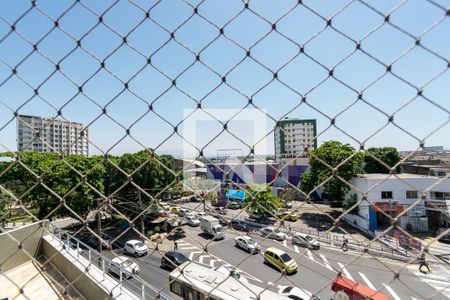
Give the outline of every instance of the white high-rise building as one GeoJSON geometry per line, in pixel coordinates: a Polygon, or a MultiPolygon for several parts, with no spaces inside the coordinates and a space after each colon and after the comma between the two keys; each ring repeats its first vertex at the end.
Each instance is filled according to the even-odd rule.
{"type": "Polygon", "coordinates": [[[88,129],[79,123],[64,120],[45,118],[35,116],[19,115],[17,118],[17,148],[19,152],[64,152],[70,154],[88,155],[88,129]]]}
{"type": "Polygon", "coordinates": [[[298,156],[303,156],[306,152],[317,148],[317,141],[316,137],[317,133],[316,119],[299,119],[293,118],[291,119],[287,118],[280,121],[274,132],[275,142],[275,157],[277,161],[288,158],[294,158],[298,156]]]}

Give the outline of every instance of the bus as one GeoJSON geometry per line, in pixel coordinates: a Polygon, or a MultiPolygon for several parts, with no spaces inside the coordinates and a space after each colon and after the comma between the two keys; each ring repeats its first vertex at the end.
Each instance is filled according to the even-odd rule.
{"type": "Polygon", "coordinates": [[[231,276],[224,272],[196,262],[188,261],[178,267],[169,274],[171,295],[176,299],[199,300],[209,299],[210,300],[234,300],[238,299],[247,300],[253,299],[270,300],[289,300],[290,298],[283,296],[271,291],[265,290],[258,286],[253,285],[243,278],[239,278],[239,276],[231,276]]]}
{"type": "Polygon", "coordinates": [[[368,299],[373,300],[391,300],[391,298],[381,292],[379,292],[357,282],[343,276],[339,276],[338,278],[333,281],[331,288],[333,292],[332,300],[364,300],[368,299]]]}

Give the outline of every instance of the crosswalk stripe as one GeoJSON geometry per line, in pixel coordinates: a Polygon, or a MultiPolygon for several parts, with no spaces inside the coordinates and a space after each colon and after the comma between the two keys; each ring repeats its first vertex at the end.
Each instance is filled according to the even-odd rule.
{"type": "Polygon", "coordinates": [[[325,265],[328,269],[333,270],[329,263],[327,259],[323,254],[319,254],[319,255],[325,264],[325,265]]]}
{"type": "Polygon", "coordinates": [[[401,300],[401,299],[395,292],[391,287],[383,283],[383,285],[386,289],[392,296],[394,300],[401,300]]]}
{"type": "Polygon", "coordinates": [[[315,261],[314,257],[313,256],[311,251],[309,250],[307,250],[307,254],[309,259],[313,261],[315,261]]]}
{"type": "Polygon", "coordinates": [[[177,241],[178,245],[192,245],[189,243],[185,242],[177,241]]]}
{"type": "Polygon", "coordinates": [[[360,272],[358,272],[358,273],[362,279],[363,279],[367,286],[374,290],[376,290],[376,288],[374,286],[365,275],[366,274],[364,274],[360,272]]]}
{"type": "Polygon", "coordinates": [[[294,245],[294,249],[296,253],[299,253],[299,250],[297,245],[294,245]]]}
{"type": "Polygon", "coordinates": [[[211,257],[208,255],[202,255],[198,257],[198,261],[201,263],[203,263],[203,259],[206,258],[211,257]]]}
{"type": "Polygon", "coordinates": [[[338,262],[337,263],[341,269],[344,273],[347,278],[349,278],[349,279],[354,281],[354,279],[342,263],[338,262]]]}
{"type": "Polygon", "coordinates": [[[184,250],[195,249],[199,249],[197,247],[193,246],[187,246],[183,247],[184,246],[180,247],[179,248],[179,249],[184,250]]]}
{"type": "Polygon", "coordinates": [[[211,267],[214,267],[215,265],[216,260],[212,259],[212,261],[211,259],[209,263],[211,267]]]}
{"type": "Polygon", "coordinates": [[[189,259],[192,260],[193,260],[193,258],[195,254],[199,254],[203,252],[201,251],[194,251],[189,254],[189,259]]]}

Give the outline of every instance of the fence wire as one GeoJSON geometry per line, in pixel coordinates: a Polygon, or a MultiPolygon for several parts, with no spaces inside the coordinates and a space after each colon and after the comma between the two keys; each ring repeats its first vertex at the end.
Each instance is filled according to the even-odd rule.
{"type": "MultiPolygon", "coordinates": [[[[430,247],[450,233],[449,225],[425,243],[401,223],[401,219],[424,207],[436,189],[448,186],[450,171],[423,188],[398,172],[403,165],[418,155],[434,136],[448,137],[449,109],[447,95],[450,63],[448,44],[450,7],[443,1],[398,1],[388,4],[375,1],[209,1],[118,1],[19,1],[0,4],[0,67],[1,141],[0,198],[1,230],[7,239],[0,249],[17,249],[1,261],[1,276],[5,283],[7,297],[32,299],[27,292],[38,275],[57,268],[57,256],[64,251],[83,267],[75,277],[61,272],[65,280],[53,280],[53,286],[60,298],[82,298],[79,285],[96,270],[113,285],[107,297],[120,298],[242,299],[251,294],[255,300],[269,291],[277,293],[286,286],[300,287],[311,292],[306,297],[330,295],[333,281],[342,276],[353,279],[348,269],[372,267],[375,275],[362,275],[354,280],[373,289],[366,297],[377,299],[374,293],[379,292],[393,299],[446,299],[450,293],[449,277],[437,286],[424,282],[417,270],[421,255],[425,254],[433,273],[448,269],[447,253],[435,254],[430,247]],[[243,146],[240,161],[260,162],[271,175],[268,186],[284,186],[282,197],[295,200],[286,214],[270,207],[266,188],[260,189],[230,179],[233,168],[207,152],[225,136],[243,146]],[[315,132],[301,143],[301,148],[274,162],[255,150],[279,131],[292,140],[292,132],[283,125],[285,117],[308,114],[319,121],[315,132]],[[409,205],[395,214],[382,208],[370,195],[392,179],[416,193],[409,205]],[[201,187],[186,173],[198,171],[199,163],[191,160],[177,167],[172,157],[164,154],[167,143],[188,145],[207,172],[212,168],[224,176],[201,187]],[[369,144],[389,133],[407,137],[411,151],[391,165],[369,150],[369,144]],[[221,219],[226,232],[224,242],[207,238],[188,225],[188,215],[174,216],[181,210],[209,214],[221,219]],[[201,296],[194,294],[201,279],[189,277],[208,256],[210,268],[223,264],[230,270],[239,270],[247,280],[228,285],[229,275],[210,281],[201,296]],[[148,248],[148,255],[134,259],[141,271],[130,279],[123,270],[116,276],[109,271],[111,263],[124,255],[125,242],[130,239],[142,241],[148,248]],[[347,167],[363,155],[386,172],[365,190],[346,177],[347,167]],[[263,251],[271,246],[287,251],[300,266],[296,276],[254,264],[268,260],[263,251]],[[289,180],[288,167],[307,156],[322,170],[315,183],[305,189],[289,180]],[[200,111],[220,129],[203,144],[190,140],[182,129],[200,111]],[[272,126],[251,142],[244,126],[237,130],[231,124],[247,110],[263,116],[272,126]],[[344,157],[328,158],[313,150],[314,141],[319,145],[334,135],[355,146],[356,150],[344,157]],[[48,137],[55,121],[78,121],[83,114],[88,116],[72,138],[58,146],[48,137]],[[354,229],[357,209],[375,210],[386,225],[371,234],[354,229]],[[342,208],[330,208],[333,199],[319,201],[316,196],[341,183],[357,197],[342,208]],[[159,268],[159,260],[175,249],[184,252],[190,260],[179,273],[169,278],[169,273],[159,268]],[[325,258],[326,252],[303,250],[293,243],[294,233],[308,235],[345,258],[325,258]],[[18,252],[39,267],[39,272],[24,282],[13,276],[9,266],[17,260],[18,252]],[[256,256],[237,251],[231,255],[225,245],[239,236],[253,237],[263,248],[256,256]],[[247,199],[238,210],[229,209],[223,216],[216,206],[231,188],[244,190],[247,199]],[[59,250],[51,255],[44,251],[32,252],[25,245],[37,235],[52,236],[59,250]],[[114,153],[127,142],[142,150],[139,157],[122,159],[114,153]],[[19,237],[10,228],[24,221],[42,224],[19,237]],[[14,147],[15,126],[23,126],[19,135],[30,132],[19,153],[14,147]],[[48,119],[38,126],[28,116],[42,112],[42,105],[48,119]],[[346,99],[342,103],[320,102],[318,98],[332,98],[335,92],[346,99]],[[401,105],[391,105],[381,101],[383,97],[402,98],[401,105]],[[219,291],[238,290],[236,298],[220,296],[219,291]],[[146,123],[143,135],[136,132],[139,124],[150,119],[156,123],[146,123]],[[33,150],[56,155],[32,157],[27,151],[33,150]],[[259,233],[270,221],[274,235],[259,233]],[[181,278],[188,278],[190,288],[175,286],[181,278]],[[215,114],[212,109],[225,109],[234,108],[233,113],[215,114]],[[382,278],[382,284],[373,285],[367,277],[382,278]],[[89,147],[91,156],[81,156],[83,147],[89,147]],[[398,85],[407,90],[406,96],[395,90],[398,85]],[[373,114],[382,121],[370,125],[373,114]],[[405,114],[414,120],[404,125],[405,114]],[[291,98],[290,104],[283,102],[283,97],[291,98]],[[262,219],[251,218],[257,211],[262,219]],[[290,223],[299,216],[302,222],[290,223]],[[428,130],[417,129],[422,123],[428,130]],[[405,239],[412,243],[401,246],[405,239]],[[96,128],[104,124],[102,133],[96,128]],[[359,107],[361,114],[352,114],[359,107]],[[183,104],[173,102],[182,98],[183,104]]],[[[439,197],[448,206],[449,195],[444,191],[439,197]]]]}

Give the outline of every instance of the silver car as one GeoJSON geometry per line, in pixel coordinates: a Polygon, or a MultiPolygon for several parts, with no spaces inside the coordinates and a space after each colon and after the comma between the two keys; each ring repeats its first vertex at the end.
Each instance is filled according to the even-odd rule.
{"type": "Polygon", "coordinates": [[[262,236],[281,241],[283,241],[285,240],[287,236],[286,233],[284,233],[275,228],[276,227],[268,226],[270,227],[265,227],[260,229],[260,233],[262,236]]]}
{"type": "Polygon", "coordinates": [[[320,248],[320,244],[318,240],[313,238],[309,235],[307,234],[297,233],[292,236],[292,244],[298,245],[304,247],[311,249],[317,250],[320,248]]]}
{"type": "Polygon", "coordinates": [[[189,215],[186,217],[188,225],[194,227],[196,227],[200,225],[200,221],[197,216],[193,215],[189,215]]]}
{"type": "Polygon", "coordinates": [[[138,274],[140,270],[138,265],[137,264],[127,257],[123,256],[119,256],[115,258],[114,258],[109,265],[108,269],[110,272],[120,276],[121,273],[124,278],[129,278],[133,276],[134,274],[138,274]]]}
{"type": "Polygon", "coordinates": [[[235,238],[235,246],[240,248],[248,252],[249,253],[258,253],[260,250],[260,246],[254,239],[249,236],[239,236],[235,238]]]}

